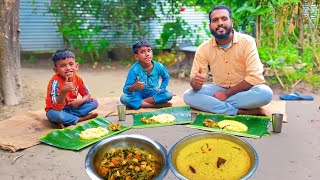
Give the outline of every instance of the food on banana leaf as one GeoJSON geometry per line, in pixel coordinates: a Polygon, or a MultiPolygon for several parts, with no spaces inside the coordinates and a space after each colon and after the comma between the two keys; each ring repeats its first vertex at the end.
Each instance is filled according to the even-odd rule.
{"type": "Polygon", "coordinates": [[[248,127],[244,124],[240,122],[232,120],[223,120],[219,122],[218,123],[210,119],[206,118],[203,123],[204,123],[205,126],[210,127],[218,127],[224,130],[228,130],[238,132],[246,132],[248,129],[248,127]]]}
{"type": "Polygon", "coordinates": [[[222,129],[227,130],[238,132],[247,132],[248,128],[246,125],[240,122],[232,120],[223,120],[219,122],[218,122],[217,126],[222,129]]]}
{"type": "Polygon", "coordinates": [[[146,117],[141,118],[141,122],[148,124],[151,123],[161,123],[159,124],[171,123],[175,121],[176,119],[173,115],[165,113],[162,114],[156,115],[155,115],[147,119],[146,117]]]}
{"type": "Polygon", "coordinates": [[[80,133],[80,138],[85,140],[89,140],[99,138],[107,134],[108,134],[109,131],[105,128],[101,127],[96,127],[98,128],[90,128],[85,130],[80,133]]]}
{"type": "Polygon", "coordinates": [[[178,153],[175,161],[177,169],[182,175],[188,179],[196,180],[211,179],[219,179],[238,180],[247,174],[250,169],[251,163],[250,157],[247,152],[243,147],[239,145],[234,142],[228,140],[217,138],[202,138],[190,143],[186,144],[178,153]]]}
{"type": "Polygon", "coordinates": [[[160,171],[161,167],[161,162],[152,155],[145,151],[135,147],[131,147],[129,148],[125,148],[113,149],[105,154],[102,161],[100,165],[100,173],[104,179],[124,179],[128,180],[139,179],[151,179],[160,171]]]}
{"type": "Polygon", "coordinates": [[[166,123],[170,123],[175,121],[176,119],[173,115],[164,113],[165,114],[161,114],[151,117],[151,120],[152,118],[155,122],[163,124],[166,123]]]}
{"type": "Polygon", "coordinates": [[[206,118],[203,123],[204,123],[205,126],[209,127],[213,127],[217,126],[218,123],[210,119],[206,118]]]}
{"type": "Polygon", "coordinates": [[[121,129],[120,126],[120,124],[118,123],[112,123],[108,125],[108,130],[110,130],[117,131],[121,129]]]}
{"type": "Polygon", "coordinates": [[[142,119],[141,117],[141,122],[146,123],[144,124],[156,123],[152,118],[146,119],[148,118],[144,117],[142,119]]]}

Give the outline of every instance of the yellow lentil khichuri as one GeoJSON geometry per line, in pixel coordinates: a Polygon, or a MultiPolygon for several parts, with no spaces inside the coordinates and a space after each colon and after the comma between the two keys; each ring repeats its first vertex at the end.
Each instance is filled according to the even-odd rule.
{"type": "Polygon", "coordinates": [[[227,140],[216,138],[204,138],[196,141],[187,145],[181,149],[176,158],[176,166],[178,170],[181,174],[189,179],[194,180],[213,179],[226,179],[230,180],[235,179],[239,179],[247,174],[250,169],[250,158],[246,150],[237,144],[233,142],[227,140]]]}

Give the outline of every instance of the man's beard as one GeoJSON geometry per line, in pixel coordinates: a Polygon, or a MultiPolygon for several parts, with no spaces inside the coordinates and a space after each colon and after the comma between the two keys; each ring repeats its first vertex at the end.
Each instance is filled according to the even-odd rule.
{"type": "Polygon", "coordinates": [[[212,35],[217,39],[224,39],[228,37],[232,31],[232,26],[226,28],[226,33],[222,34],[218,34],[215,30],[211,29],[210,30],[212,35]]]}

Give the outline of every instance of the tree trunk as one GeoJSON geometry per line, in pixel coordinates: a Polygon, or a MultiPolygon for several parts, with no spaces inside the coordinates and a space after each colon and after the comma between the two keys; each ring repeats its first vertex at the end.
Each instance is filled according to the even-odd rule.
{"type": "Polygon", "coordinates": [[[262,34],[261,28],[262,30],[261,25],[262,27],[261,21],[261,17],[259,14],[256,18],[256,24],[255,26],[256,30],[255,28],[256,34],[256,38],[255,36],[256,40],[256,43],[259,48],[261,45],[261,32],[262,34]]]}
{"type": "Polygon", "coordinates": [[[23,97],[22,92],[21,73],[20,54],[19,30],[20,14],[20,0],[0,0],[0,97],[1,102],[7,105],[13,105],[17,104],[21,101],[23,97]]]}
{"type": "Polygon", "coordinates": [[[302,56],[303,54],[303,49],[304,33],[304,24],[303,20],[304,22],[303,8],[304,0],[301,0],[298,6],[299,6],[298,9],[298,14],[299,18],[298,23],[299,35],[298,48],[298,52],[299,56],[302,56]]]}

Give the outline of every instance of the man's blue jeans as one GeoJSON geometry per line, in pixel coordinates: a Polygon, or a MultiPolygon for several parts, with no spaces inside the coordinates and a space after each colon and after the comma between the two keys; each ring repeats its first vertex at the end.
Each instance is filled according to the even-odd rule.
{"type": "Polygon", "coordinates": [[[229,115],[237,115],[239,109],[253,109],[261,107],[271,102],[273,94],[273,92],[269,86],[265,85],[258,85],[254,86],[248,90],[234,94],[224,101],[221,101],[214,97],[213,96],[214,93],[219,90],[226,90],[225,88],[218,86],[214,84],[208,84],[203,86],[200,90],[196,91],[192,89],[186,91],[183,96],[184,102],[189,105],[193,108],[208,112],[215,113],[219,113],[229,115]]]}

